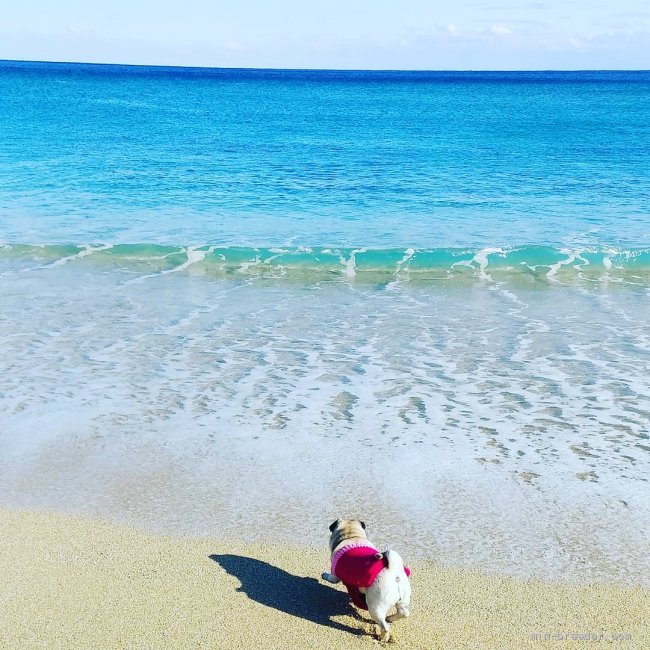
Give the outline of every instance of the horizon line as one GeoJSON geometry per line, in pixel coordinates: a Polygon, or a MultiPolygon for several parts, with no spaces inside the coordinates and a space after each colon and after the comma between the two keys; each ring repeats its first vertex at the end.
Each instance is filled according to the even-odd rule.
{"type": "Polygon", "coordinates": [[[423,68],[326,68],[314,67],[310,68],[260,67],[243,66],[239,67],[221,66],[166,64],[100,62],[90,61],[67,61],[36,59],[8,59],[0,58],[0,65],[7,63],[23,63],[92,66],[115,66],[137,68],[175,68],[181,70],[263,71],[278,72],[384,72],[445,73],[449,72],[484,73],[524,73],[571,72],[575,73],[584,72],[650,72],[650,69],[642,68],[546,68],[524,69],[474,68],[441,68],[437,69],[423,68]]]}

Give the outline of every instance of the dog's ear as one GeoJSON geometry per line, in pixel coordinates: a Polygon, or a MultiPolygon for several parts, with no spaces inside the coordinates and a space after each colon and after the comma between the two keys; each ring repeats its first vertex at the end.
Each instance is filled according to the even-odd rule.
{"type": "Polygon", "coordinates": [[[365,522],[361,521],[359,522],[360,524],[364,530],[366,529],[366,525],[365,522]]]}
{"type": "Polygon", "coordinates": [[[329,527],[329,529],[332,533],[337,526],[340,519],[336,519],[329,527]]]}

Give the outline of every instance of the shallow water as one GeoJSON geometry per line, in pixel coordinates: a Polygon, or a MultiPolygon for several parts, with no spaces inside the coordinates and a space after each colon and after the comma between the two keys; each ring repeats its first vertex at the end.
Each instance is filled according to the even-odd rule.
{"type": "Polygon", "coordinates": [[[279,538],[292,535],[297,516],[306,542],[324,541],[328,522],[343,512],[355,512],[371,520],[385,540],[399,539],[406,552],[525,574],[643,579],[649,465],[650,349],[648,290],[644,286],[601,283],[595,286],[554,281],[537,288],[476,277],[466,282],[397,282],[389,286],[340,279],[304,284],[269,278],[223,279],[187,269],[171,274],[99,267],[87,256],[56,266],[25,266],[4,272],[5,297],[0,336],[4,350],[0,406],[4,414],[2,499],[15,505],[64,509],[137,521],[167,532],[279,538]]]}

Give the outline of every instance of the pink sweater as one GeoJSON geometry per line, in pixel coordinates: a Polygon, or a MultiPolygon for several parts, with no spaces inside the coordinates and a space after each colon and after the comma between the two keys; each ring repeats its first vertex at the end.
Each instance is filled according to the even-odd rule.
{"type": "MultiPolygon", "coordinates": [[[[366,602],[365,594],[360,592],[360,588],[367,588],[371,586],[379,574],[387,565],[386,554],[380,554],[381,558],[377,558],[378,550],[371,545],[362,543],[353,543],[338,550],[332,558],[331,573],[340,579],[346,587],[353,603],[361,609],[368,609],[366,602]]],[[[410,570],[405,566],[405,575],[410,576],[410,570]]]]}

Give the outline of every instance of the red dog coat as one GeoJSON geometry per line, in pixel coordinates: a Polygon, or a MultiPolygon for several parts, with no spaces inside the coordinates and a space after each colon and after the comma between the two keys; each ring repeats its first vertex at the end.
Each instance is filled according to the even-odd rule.
{"type": "MultiPolygon", "coordinates": [[[[353,603],[361,609],[368,609],[366,602],[365,594],[361,592],[359,588],[367,588],[371,586],[381,571],[388,566],[386,554],[380,554],[379,559],[377,549],[366,544],[356,543],[344,547],[335,553],[332,559],[331,573],[340,579],[346,587],[353,603]]],[[[409,567],[403,567],[408,578],[411,574],[409,567]]]]}

